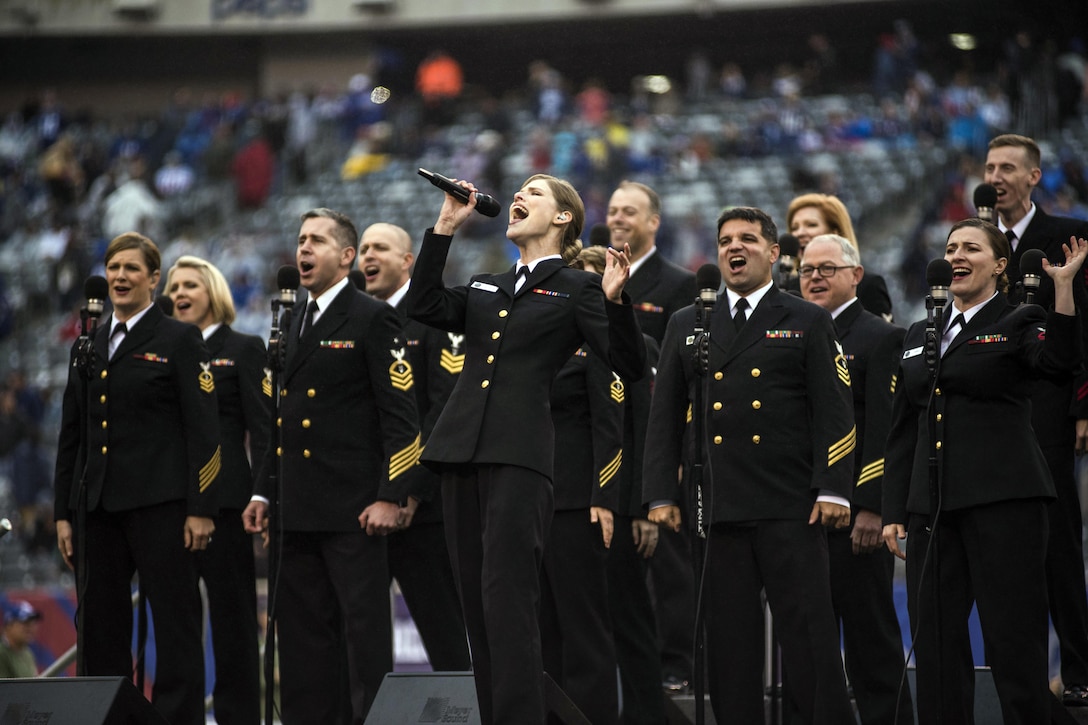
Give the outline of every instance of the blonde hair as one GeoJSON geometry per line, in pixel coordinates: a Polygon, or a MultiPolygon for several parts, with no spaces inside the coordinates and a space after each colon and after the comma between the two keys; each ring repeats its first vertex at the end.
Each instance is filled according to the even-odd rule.
{"type": "Polygon", "coordinates": [[[192,269],[197,271],[208,293],[210,311],[214,322],[230,325],[236,319],[236,312],[229,286],[223,274],[210,262],[195,256],[186,255],[179,258],[167,273],[166,290],[170,290],[174,273],[180,269],[192,269]]]}
{"type": "Polygon", "coordinates": [[[835,196],[819,193],[809,193],[797,197],[792,200],[787,211],[787,229],[791,227],[794,215],[801,209],[811,207],[818,209],[821,213],[831,233],[837,234],[847,239],[856,247],[858,246],[856,235],[847,209],[842,201],[835,196]]]}
{"type": "Polygon", "coordinates": [[[599,271],[602,275],[607,266],[607,253],[605,247],[596,245],[581,248],[576,257],[569,265],[581,269],[585,269],[590,266],[599,271]]]}

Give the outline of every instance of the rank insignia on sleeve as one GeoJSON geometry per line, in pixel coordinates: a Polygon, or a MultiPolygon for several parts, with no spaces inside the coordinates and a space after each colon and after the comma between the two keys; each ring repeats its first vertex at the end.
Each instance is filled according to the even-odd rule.
{"type": "Polygon", "coordinates": [[[273,393],[272,386],[272,370],[269,368],[264,368],[264,376],[262,380],[262,393],[271,399],[273,393]]]}
{"type": "Polygon", "coordinates": [[[439,365],[452,375],[457,375],[462,372],[464,365],[464,354],[462,350],[464,335],[451,332],[446,332],[451,346],[447,349],[441,349],[439,365]]]}
{"type": "Polygon", "coordinates": [[[625,395],[624,384],[620,376],[613,372],[612,374],[614,379],[610,386],[610,394],[613,401],[619,404],[624,402],[625,395]]]}
{"type": "Polygon", "coordinates": [[[211,363],[205,363],[201,362],[200,366],[202,370],[198,376],[199,385],[202,391],[208,394],[214,393],[214,377],[210,371],[211,367],[211,363]]]}
{"type": "Polygon", "coordinates": [[[835,364],[836,372],[840,380],[849,388],[851,384],[850,375],[848,365],[841,344],[837,341],[834,342],[838,353],[835,358],[835,364]]]}
{"type": "Polygon", "coordinates": [[[412,369],[410,364],[405,360],[406,350],[404,347],[397,350],[390,350],[394,360],[389,369],[391,385],[395,388],[402,391],[408,391],[413,385],[412,369]]]}

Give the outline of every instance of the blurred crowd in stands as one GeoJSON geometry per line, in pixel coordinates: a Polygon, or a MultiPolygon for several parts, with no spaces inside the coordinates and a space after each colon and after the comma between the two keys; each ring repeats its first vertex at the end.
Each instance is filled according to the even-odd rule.
{"type": "MultiPolygon", "coordinates": [[[[804,162],[816,154],[841,154],[874,142],[899,150],[944,147],[948,160],[928,222],[940,224],[974,215],[971,200],[989,137],[1010,130],[1042,139],[1047,153],[1038,202],[1059,214],[1087,218],[1085,48],[1078,42],[1065,49],[1037,47],[1026,33],[1009,38],[1001,67],[984,75],[968,68],[926,68],[909,25],[901,21],[877,40],[869,88],[844,84],[833,46],[818,32],[810,37],[808,62],[758,70],[733,61],[714,67],[704,52],[691,52],[684,79],[639,76],[626,89],[610,88],[592,76],[574,84],[543,60],[530,64],[524,88],[500,97],[474,85],[452,56],[438,49],[420,64],[416,90],[383,88],[380,63],[361,70],[345,88],[317,84],[259,98],[181,89],[158,115],[92,114],[72,108],[48,88],[19,108],[5,109],[0,130],[0,347],[0,494],[20,512],[19,534],[27,546],[49,550],[50,455],[67,347],[78,333],[83,282],[95,269],[110,238],[136,229],[161,244],[165,269],[184,253],[211,259],[227,276],[240,314],[235,329],[264,336],[268,301],[277,266],[292,262],[296,215],[280,224],[290,197],[325,206],[327,190],[385,172],[434,163],[445,174],[469,179],[503,199],[528,175],[541,170],[573,181],[587,203],[587,229],[603,220],[608,193],[624,177],[655,185],[695,180],[722,160],[747,162],[757,171],[772,156],[792,168],[784,195],[816,190],[851,198],[834,174],[816,173],[804,162]],[[10,345],[17,332],[32,344],[10,345]]],[[[670,215],[667,196],[658,244],[674,261],[694,268],[713,245],[712,222],[720,206],[752,200],[720,198],[717,207],[670,215]]],[[[899,251],[907,294],[921,295],[916,282],[930,255],[924,234],[912,234],[899,251]]],[[[482,224],[465,234],[502,239],[502,223],[482,224]]],[[[419,233],[434,220],[429,217],[408,220],[419,233]]]]}

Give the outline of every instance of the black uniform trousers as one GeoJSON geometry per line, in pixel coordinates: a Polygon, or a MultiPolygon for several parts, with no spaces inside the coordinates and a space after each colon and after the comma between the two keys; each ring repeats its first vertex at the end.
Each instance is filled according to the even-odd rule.
{"type": "Polygon", "coordinates": [[[618,720],[616,660],[607,592],[606,563],[608,552],[603,543],[600,525],[591,522],[589,509],[555,511],[544,551],[542,577],[541,630],[544,668],[593,725],[614,725],[618,720]]]}
{"type": "Polygon", "coordinates": [[[554,510],[551,480],[538,472],[518,466],[480,464],[448,467],[442,473],[442,494],[447,541],[468,633],[481,721],[485,725],[543,725],[545,718],[542,653],[539,626],[540,572],[545,536],[554,510]]]}
{"type": "Polygon", "coordinates": [[[790,691],[803,723],[838,725],[856,722],[847,693],[839,651],[839,636],[831,605],[827,541],[823,527],[798,520],[763,520],[741,524],[713,523],[708,539],[705,612],[709,676],[708,688],[715,717],[719,722],[764,723],[764,612],[761,594],[764,589],[774,620],[774,628],[781,646],[784,669],[789,673],[790,691]]]}
{"type": "Polygon", "coordinates": [[[471,663],[463,618],[445,538],[444,522],[414,522],[406,529],[389,535],[387,539],[390,573],[397,581],[426,650],[429,662],[434,671],[467,671],[471,669],[471,663]]]}
{"type": "Polygon", "coordinates": [[[876,551],[854,555],[849,528],[827,533],[830,562],[832,602],[837,621],[841,623],[846,673],[852,688],[861,722],[865,725],[893,725],[913,722],[913,707],[908,686],[904,685],[898,704],[898,721],[896,717],[898,695],[905,662],[903,644],[893,597],[894,557],[882,544],[876,551]]]}
{"type": "Polygon", "coordinates": [[[385,536],[369,536],[362,530],[355,532],[328,532],[286,531],[281,534],[283,550],[279,580],[277,628],[280,655],[282,716],[284,723],[323,725],[340,722],[339,714],[345,709],[339,701],[345,658],[349,682],[361,682],[364,688],[350,692],[353,725],[362,724],[386,673],[392,671],[392,627],[389,612],[389,578],[385,536]]]}
{"type": "Polygon", "coordinates": [[[261,719],[260,666],[256,592],[256,577],[252,535],[244,531],[240,509],[222,509],[216,520],[213,541],[206,550],[196,553],[198,574],[204,580],[207,593],[215,670],[213,696],[215,719],[219,725],[257,725],[261,719]]]}
{"type": "Polygon", "coordinates": [[[973,724],[974,674],[968,622],[972,604],[977,606],[986,651],[1006,725],[1049,723],[1052,699],[1048,687],[1048,618],[1044,561],[1047,542],[1047,505],[1039,498],[1004,501],[941,513],[937,525],[936,546],[922,575],[923,563],[931,536],[925,531],[929,518],[912,515],[908,525],[907,554],[908,601],[917,665],[917,712],[920,723],[940,722],[944,725],[973,724]]]}
{"type": "Polygon", "coordinates": [[[618,664],[621,672],[622,722],[626,725],[659,725],[665,721],[663,696],[660,690],[661,672],[660,656],[657,646],[654,609],[646,584],[647,562],[636,549],[632,532],[632,517],[617,514],[614,518],[614,534],[606,565],[609,603],[612,617],[614,642],[618,664]]]}
{"type": "Polygon", "coordinates": [[[184,548],[183,534],[187,502],[176,501],[119,512],[93,511],[86,513],[87,585],[80,606],[84,608],[85,626],[83,637],[85,672],[90,675],[132,677],[134,668],[131,646],[133,629],[132,578],[138,570],[140,577],[139,586],[151,609],[157,657],[153,675],[152,704],[173,725],[204,725],[204,662],[202,642],[202,610],[194,555],[184,548]]]}

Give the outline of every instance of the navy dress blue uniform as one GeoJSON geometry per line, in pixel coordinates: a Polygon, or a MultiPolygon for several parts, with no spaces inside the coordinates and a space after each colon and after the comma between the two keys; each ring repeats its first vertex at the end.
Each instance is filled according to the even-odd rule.
{"type": "Polygon", "coordinates": [[[407,296],[411,318],[465,336],[464,369],[427,443],[421,461],[443,473],[443,500],[447,537],[470,641],[482,722],[532,723],[544,721],[541,647],[538,620],[540,590],[539,573],[544,536],[551,520],[554,431],[549,409],[549,392],[556,373],[584,341],[619,373],[637,380],[644,368],[645,350],[631,306],[606,303],[599,275],[569,268],[559,259],[540,261],[515,296],[515,271],[474,276],[469,285],[445,288],[442,276],[452,237],[426,232],[407,296]]]}
{"type": "Polygon", "coordinates": [[[609,553],[603,542],[600,525],[590,521],[590,506],[602,507],[614,512],[618,506],[618,473],[623,461],[623,412],[626,385],[601,359],[581,347],[557,374],[551,390],[551,413],[555,430],[554,515],[544,550],[541,577],[542,600],[540,617],[544,668],[593,724],[615,724],[618,716],[616,660],[609,607],[605,563],[609,553]]]}
{"type": "MultiPolygon", "coordinates": [[[[611,580],[616,590],[612,597],[614,609],[630,606],[631,599],[643,597],[637,589],[646,587],[645,576],[641,584],[621,575],[649,568],[654,584],[655,623],[639,621],[640,609],[617,613],[617,629],[631,629],[631,636],[619,635],[628,642],[619,646],[620,668],[624,683],[625,723],[660,722],[659,702],[647,703],[652,683],[645,677],[657,662],[661,670],[653,676],[656,681],[687,682],[691,680],[694,624],[694,574],[692,570],[690,532],[683,528],[679,533],[662,526],[654,554],[649,560],[636,563],[619,561],[624,552],[635,550],[622,541],[610,557],[611,580]],[[658,653],[651,655],[637,637],[656,623],[658,653]]],[[[625,289],[632,299],[642,330],[660,345],[670,318],[676,311],[692,304],[697,294],[694,273],[669,261],[658,250],[638,266],[625,289]]],[[[641,471],[626,465],[623,475],[628,488],[641,498],[641,471]]],[[[625,539],[631,535],[630,521],[617,524],[617,535],[625,539]]],[[[633,450],[636,442],[625,438],[625,450],[633,450]]],[[[626,414],[631,417],[637,414],[629,402],[626,414]]],[[[646,517],[641,504],[635,516],[646,517]]],[[[644,439],[640,438],[636,444],[641,447],[644,439]]],[[[686,498],[682,505],[686,514],[686,498]]]]}
{"type": "MultiPolygon", "coordinates": [[[[415,489],[410,493],[420,501],[409,528],[387,535],[390,573],[397,581],[426,650],[430,665],[436,671],[468,671],[471,667],[467,637],[445,539],[439,475],[420,467],[415,474],[415,489]]],[[[403,297],[395,308],[401,321],[415,380],[417,410],[424,446],[463,366],[464,354],[463,336],[431,328],[408,318],[403,297]]]]}
{"type": "MultiPolygon", "coordinates": [[[[829,315],[823,309],[770,286],[739,332],[726,312],[712,316],[708,378],[696,377],[693,364],[695,306],[679,311],[669,323],[655,382],[644,468],[644,501],[682,500],[675,474],[685,455],[685,432],[696,383],[707,385],[705,418],[707,473],[703,491],[706,520],[710,522],[705,583],[709,692],[716,717],[745,722],[763,722],[764,623],[761,591],[766,590],[794,698],[806,722],[839,724],[853,721],[839,654],[838,633],[831,605],[826,537],[823,526],[807,524],[820,490],[849,499],[852,493],[855,438],[849,373],[829,315]]],[[[722,295],[717,306],[728,309],[729,301],[722,295]]]]}
{"type": "MultiPolygon", "coordinates": [[[[1033,397],[1032,424],[1055,483],[1057,499],[1048,506],[1049,542],[1047,553],[1047,586],[1051,617],[1060,645],[1062,679],[1065,685],[1088,686],[1088,598],[1085,591],[1083,551],[1083,524],[1075,472],[1075,425],[1077,419],[1088,419],[1088,373],[1082,371],[1072,379],[1059,384],[1038,381],[1033,397]]],[[[1068,244],[1070,237],[1088,238],[1088,221],[1048,215],[1036,205],[1035,214],[1016,246],[1007,268],[1007,275],[1014,286],[1021,279],[1020,264],[1024,251],[1039,248],[1053,264],[1064,262],[1063,244],[1068,244]]],[[[1080,333],[1084,345],[1088,348],[1088,291],[1083,273],[1074,279],[1073,292],[1081,323],[1080,333]]],[[[1050,277],[1044,274],[1034,302],[1048,311],[1054,301],[1054,284],[1050,277]]],[[[1013,304],[1022,301],[1022,295],[1014,288],[1008,297],[1013,304]]]]}
{"type": "Polygon", "coordinates": [[[84,663],[87,676],[132,676],[132,580],[135,572],[152,611],[158,655],[152,698],[153,705],[172,723],[204,723],[204,670],[201,631],[202,616],[195,557],[184,548],[183,532],[186,516],[214,517],[218,510],[216,482],[222,464],[214,382],[199,329],[167,317],[153,304],[126,334],[112,358],[107,353],[112,320],[106,320],[98,329],[92,344],[97,358],[85,407],[74,352],[64,399],[55,476],[55,519],[75,523],[80,477],[86,463],[86,589],[80,605],[84,610],[84,663]],[[80,447],[80,429],[86,419],[88,438],[85,450],[80,447]]]}
{"type": "Polygon", "coordinates": [[[260,721],[260,675],[255,566],[252,535],[244,531],[241,512],[249,502],[254,486],[254,474],[249,457],[259,464],[268,452],[272,394],[264,344],[260,338],[237,332],[222,324],[206,340],[218,403],[222,456],[222,467],[218,483],[220,508],[213,541],[206,550],[197,553],[198,574],[205,581],[215,662],[214,709],[216,720],[223,725],[239,723],[254,725],[260,721]],[[247,433],[249,437],[249,454],[246,449],[247,433]]]}
{"type": "MultiPolygon", "coordinates": [[[[343,708],[336,695],[342,651],[346,653],[353,723],[362,723],[385,674],[392,670],[392,639],[386,537],[366,535],[357,518],[373,501],[405,502],[420,451],[411,365],[395,310],[345,284],[313,325],[299,336],[306,306],[301,300],[296,306],[286,345],[286,362],[280,394],[280,428],[282,551],[278,596],[278,623],[283,720],[294,723],[334,723],[343,708]]],[[[255,493],[269,498],[266,477],[255,493]]]]}
{"type": "Polygon", "coordinates": [[[941,508],[936,525],[937,567],[922,574],[932,523],[928,470],[929,444],[927,408],[932,384],[923,349],[925,322],[915,323],[905,335],[886,456],[883,502],[884,523],[906,525],[908,597],[917,663],[917,711],[920,722],[947,722],[971,722],[974,676],[967,620],[973,603],[977,605],[988,659],[1006,723],[1049,722],[1046,576],[1044,566],[1047,543],[1046,503],[1054,498],[1054,487],[1045,458],[1036,442],[1031,423],[1033,380],[1037,377],[1070,375],[1081,359],[1077,319],[1043,311],[1035,305],[1014,307],[1000,292],[973,315],[942,356],[934,400],[941,508]],[[940,621],[939,650],[935,622],[940,621]]]}
{"type": "MultiPolygon", "coordinates": [[[[860,510],[867,510],[880,516],[885,459],[884,451],[890,425],[892,404],[904,331],[863,308],[860,298],[835,317],[835,328],[849,366],[858,443],[855,457],[851,528],[828,532],[832,601],[837,619],[841,622],[846,671],[863,725],[894,724],[903,665],[903,642],[893,598],[894,557],[882,544],[874,551],[854,554],[850,532],[860,510]]],[[[912,722],[913,714],[909,686],[904,688],[898,707],[899,722],[912,722]]]]}

